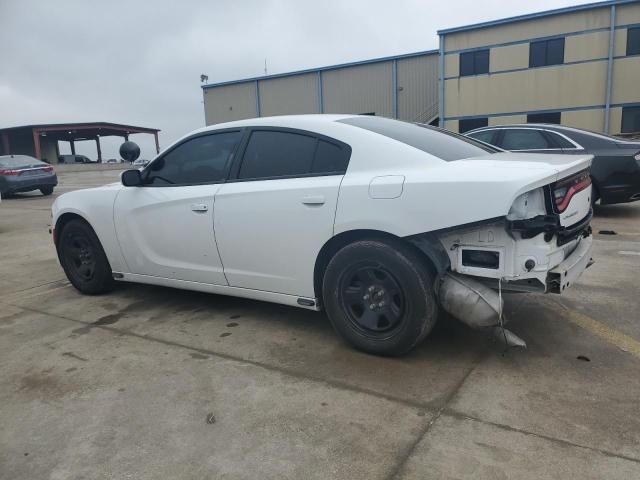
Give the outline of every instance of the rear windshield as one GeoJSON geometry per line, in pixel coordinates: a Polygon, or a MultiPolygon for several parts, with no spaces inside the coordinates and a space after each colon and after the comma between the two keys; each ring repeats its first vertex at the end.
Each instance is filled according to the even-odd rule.
{"type": "Polygon", "coordinates": [[[339,120],[340,122],[362,128],[385,136],[409,145],[446,161],[451,161],[498,152],[498,150],[467,137],[442,129],[425,125],[411,123],[379,117],[365,116],[360,116],[339,120]]]}
{"type": "Polygon", "coordinates": [[[34,158],[26,156],[18,156],[8,157],[0,157],[0,168],[16,168],[28,166],[36,166],[43,165],[44,163],[34,158]]]}

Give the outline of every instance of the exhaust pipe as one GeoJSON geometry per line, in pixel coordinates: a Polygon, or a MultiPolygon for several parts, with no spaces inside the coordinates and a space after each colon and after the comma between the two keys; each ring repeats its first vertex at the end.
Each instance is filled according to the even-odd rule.
{"type": "Polygon", "coordinates": [[[512,332],[503,327],[503,319],[499,316],[503,309],[503,302],[500,295],[485,285],[468,277],[448,272],[444,277],[439,292],[441,306],[449,313],[470,327],[475,329],[490,330],[495,337],[509,347],[526,347],[526,343],[512,332]]]}

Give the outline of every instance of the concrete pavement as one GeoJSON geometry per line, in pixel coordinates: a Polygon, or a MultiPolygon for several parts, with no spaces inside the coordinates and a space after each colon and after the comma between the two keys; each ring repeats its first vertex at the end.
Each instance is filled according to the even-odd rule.
{"type": "MultiPolygon", "coordinates": [[[[633,348],[640,339],[638,271],[640,256],[623,252],[640,252],[640,204],[598,207],[594,221],[596,264],[563,296],[514,295],[505,300],[511,329],[527,341],[528,350],[504,352],[487,338],[446,318],[414,353],[399,359],[376,358],[355,351],[337,338],[323,314],[260,302],[126,283],[107,296],[89,297],[78,294],[66,281],[47,232],[51,199],[34,193],[2,201],[0,208],[0,479],[163,478],[347,478],[351,479],[498,478],[640,478],[640,358],[633,348]],[[597,234],[601,230],[615,230],[617,235],[597,234]]],[[[61,172],[59,193],[117,180],[118,171],[61,172]]]]}

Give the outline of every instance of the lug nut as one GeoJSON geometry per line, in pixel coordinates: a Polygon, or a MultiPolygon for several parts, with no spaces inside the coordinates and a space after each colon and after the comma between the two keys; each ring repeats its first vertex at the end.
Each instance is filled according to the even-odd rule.
{"type": "Polygon", "coordinates": [[[366,293],[363,297],[364,300],[368,300],[369,299],[369,295],[367,294],[366,293]]]}
{"type": "Polygon", "coordinates": [[[378,307],[382,307],[384,306],[384,302],[379,302],[378,305],[378,307]]]}
{"type": "Polygon", "coordinates": [[[373,310],[375,309],[375,304],[370,304],[370,309],[373,310]]]}

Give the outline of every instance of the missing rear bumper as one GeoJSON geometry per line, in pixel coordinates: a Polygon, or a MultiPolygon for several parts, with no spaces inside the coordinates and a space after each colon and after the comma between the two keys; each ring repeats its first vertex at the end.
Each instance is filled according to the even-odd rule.
{"type": "Polygon", "coordinates": [[[546,282],[547,292],[560,294],[567,288],[571,286],[580,276],[584,270],[591,266],[594,262],[591,256],[592,244],[592,236],[582,238],[575,249],[567,258],[548,273],[546,282]]]}

